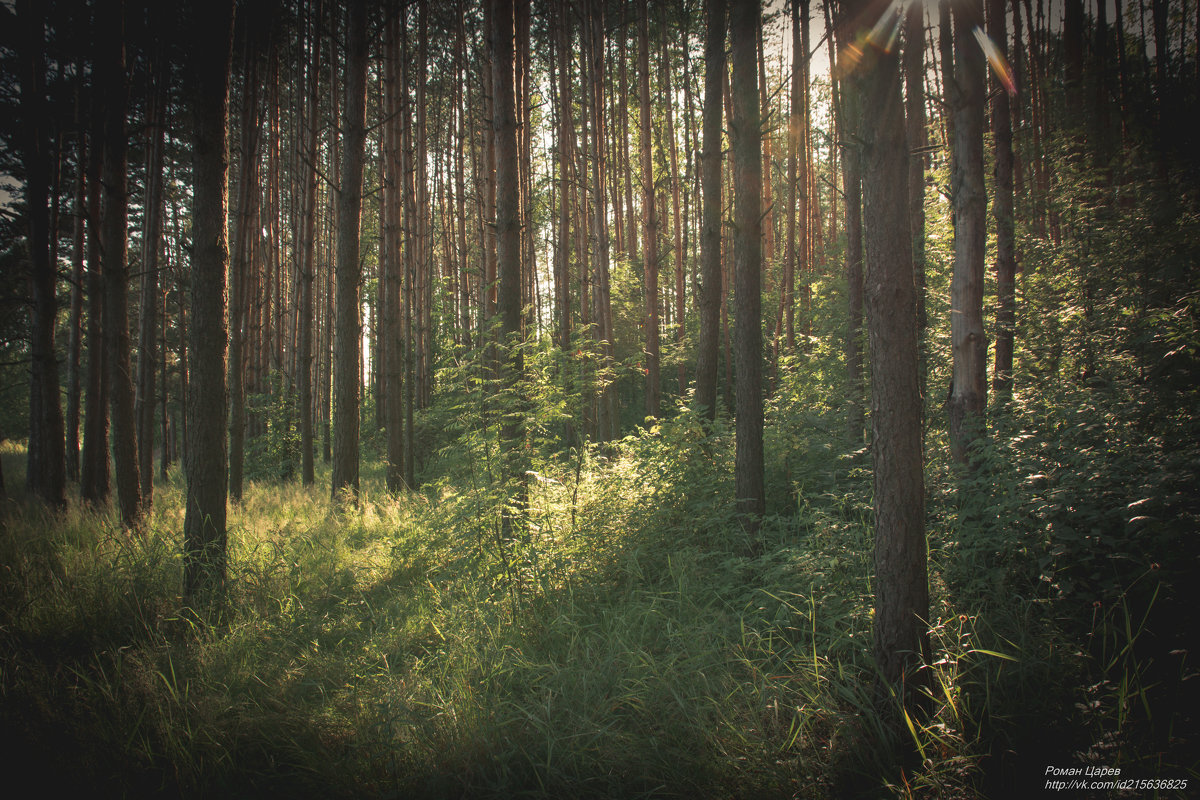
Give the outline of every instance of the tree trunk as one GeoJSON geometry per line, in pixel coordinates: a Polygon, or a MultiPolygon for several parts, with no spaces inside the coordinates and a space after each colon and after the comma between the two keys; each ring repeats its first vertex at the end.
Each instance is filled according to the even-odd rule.
{"type": "MultiPolygon", "coordinates": [[[[514,44],[515,16],[513,0],[489,0],[492,4],[493,129],[496,158],[496,243],[498,276],[497,311],[501,341],[501,386],[514,392],[502,410],[501,436],[505,450],[506,478],[521,497],[515,498],[510,504],[519,509],[524,507],[524,473],[521,448],[523,411],[517,387],[523,373],[523,352],[521,346],[521,258],[518,157],[515,111],[514,44]]],[[[510,536],[515,523],[513,511],[506,510],[503,516],[505,534],[510,536]]]]}
{"type": "Polygon", "coordinates": [[[49,189],[46,118],[43,80],[44,64],[44,10],[37,4],[22,0],[17,6],[17,16],[25,25],[24,36],[27,49],[23,57],[20,91],[23,131],[25,137],[26,199],[29,226],[30,280],[33,299],[30,332],[31,347],[30,424],[27,476],[27,485],[31,493],[53,507],[64,507],[66,469],[63,419],[59,396],[58,367],[54,338],[57,309],[56,285],[57,277],[56,265],[51,261],[51,236],[48,201],[49,189]]]}
{"type": "Polygon", "coordinates": [[[405,488],[405,460],[402,313],[400,292],[403,282],[401,243],[401,221],[400,126],[398,118],[404,100],[400,96],[402,76],[399,26],[403,21],[399,15],[389,22],[384,34],[385,62],[384,84],[386,121],[384,125],[383,173],[384,187],[382,202],[385,227],[383,242],[386,278],[381,306],[383,310],[386,342],[385,383],[385,423],[387,434],[387,485],[390,492],[399,492],[405,488]]]}
{"type": "MultiPolygon", "coordinates": [[[[991,120],[994,146],[995,203],[994,208],[997,236],[997,256],[996,260],[997,296],[994,389],[998,396],[1005,398],[1011,396],[1015,326],[1015,264],[1014,173],[1012,131],[1009,95],[995,80],[997,90],[994,94],[991,120]]],[[[1002,55],[1007,58],[1006,0],[988,0],[988,28],[989,36],[1002,55]]]]}
{"type": "Polygon", "coordinates": [[[776,327],[776,349],[781,338],[789,354],[795,348],[794,298],[796,277],[801,268],[799,260],[803,258],[803,247],[797,248],[797,213],[802,213],[799,235],[803,237],[806,201],[803,197],[804,188],[799,180],[799,158],[803,134],[805,89],[803,85],[804,63],[807,57],[802,44],[802,31],[800,13],[801,1],[807,8],[807,0],[791,0],[792,47],[791,106],[788,128],[788,200],[787,239],[783,269],[780,311],[776,327]]]}
{"type": "MultiPolygon", "coordinates": [[[[559,72],[557,103],[559,117],[558,148],[559,208],[558,252],[555,262],[555,302],[558,319],[558,344],[564,355],[569,355],[571,346],[570,279],[571,229],[570,178],[574,144],[574,128],[572,116],[572,83],[570,79],[570,29],[567,18],[569,8],[565,2],[556,3],[556,41],[559,72]]],[[[569,381],[570,369],[566,368],[566,377],[569,381]]]]}
{"type": "MultiPolygon", "coordinates": [[[[593,8],[589,23],[590,28],[592,136],[593,151],[592,168],[593,187],[595,195],[593,232],[596,242],[592,299],[592,309],[601,355],[602,367],[607,370],[613,368],[614,352],[614,333],[612,316],[609,265],[609,240],[607,218],[607,194],[605,190],[606,160],[604,99],[605,53],[605,29],[603,4],[598,2],[593,8]]],[[[615,384],[609,383],[599,391],[597,415],[598,438],[603,442],[616,439],[619,425],[615,384]]]]}
{"type": "Polygon", "coordinates": [[[77,127],[76,153],[75,216],[73,228],[72,271],[68,330],[66,438],[65,448],[67,481],[80,481],[80,407],[81,391],[80,362],[83,340],[82,317],[86,257],[87,193],[92,187],[87,178],[89,155],[82,103],[83,85],[82,68],[77,86],[75,122],[77,127]]]}
{"type": "Polygon", "coordinates": [[[359,488],[359,391],[361,371],[361,326],[359,238],[365,135],[365,111],[368,52],[367,39],[366,0],[351,0],[349,4],[344,114],[343,119],[344,149],[338,199],[338,236],[335,297],[336,317],[334,336],[333,453],[331,492],[336,501],[343,491],[349,491],[356,501],[359,488]]]}
{"type": "Polygon", "coordinates": [[[309,38],[308,79],[303,150],[302,187],[303,194],[300,242],[299,315],[297,322],[297,363],[302,486],[312,486],[315,480],[313,419],[314,415],[312,367],[313,357],[312,347],[314,322],[313,291],[315,276],[315,233],[317,209],[317,174],[316,167],[318,136],[320,121],[319,87],[321,45],[318,34],[323,2],[315,0],[314,8],[310,8],[306,20],[309,38]]]}
{"type": "Polygon", "coordinates": [[[101,266],[101,203],[100,180],[103,159],[101,146],[102,134],[98,97],[94,102],[87,180],[88,186],[87,294],[88,306],[86,338],[87,348],[87,366],[85,378],[85,399],[84,436],[81,456],[80,491],[83,501],[98,506],[107,501],[110,493],[110,461],[108,455],[108,383],[109,379],[104,346],[104,278],[101,266]]]}
{"type": "Polygon", "coordinates": [[[762,273],[767,277],[769,290],[770,270],[775,254],[774,213],[772,195],[771,166],[772,161],[771,148],[771,107],[767,89],[767,75],[765,63],[764,38],[761,14],[756,34],[756,48],[758,64],[758,86],[760,106],[760,125],[763,129],[760,147],[762,156],[761,177],[761,224],[763,237],[762,252],[762,273]]]}
{"type": "MultiPolygon", "coordinates": [[[[866,397],[863,358],[863,316],[864,294],[863,269],[862,168],[862,152],[856,141],[861,122],[862,89],[858,73],[853,70],[842,72],[834,61],[834,73],[843,75],[833,85],[834,115],[841,152],[841,163],[845,202],[845,224],[847,240],[844,267],[847,284],[848,316],[845,350],[848,390],[848,416],[847,423],[850,442],[856,445],[864,442],[866,397]]],[[[843,34],[834,29],[838,47],[843,45],[843,34]]],[[[825,3],[826,23],[830,26],[829,4],[825,3]]]]}
{"type": "Polygon", "coordinates": [[[649,69],[648,16],[646,0],[638,0],[639,144],[643,208],[643,261],[645,300],[644,328],[646,345],[645,354],[645,413],[647,417],[659,417],[661,400],[658,295],[658,222],[655,185],[651,152],[651,118],[649,69]]]}
{"type": "Polygon", "coordinates": [[[924,341],[927,324],[926,304],[925,243],[925,179],[927,136],[926,124],[924,42],[924,3],[912,3],[907,12],[905,21],[903,61],[905,81],[905,95],[909,157],[908,183],[909,195],[908,206],[913,258],[918,341],[921,352],[919,356],[919,387],[923,396],[925,389],[926,359],[924,355],[924,341]]]}
{"type": "Polygon", "coordinates": [[[954,214],[955,259],[951,287],[951,342],[953,358],[953,375],[948,407],[951,455],[958,464],[967,464],[970,445],[981,433],[986,401],[986,339],[983,327],[982,305],[986,234],[986,203],[983,156],[983,109],[985,97],[984,58],[971,30],[981,16],[982,0],[972,0],[954,7],[955,65],[954,79],[950,82],[955,138],[951,156],[951,191],[954,214]]]}
{"type": "Polygon", "coordinates": [[[142,274],[140,307],[136,406],[138,455],[141,494],[147,508],[151,506],[153,493],[153,453],[155,434],[156,374],[159,366],[157,352],[158,325],[156,312],[159,300],[159,251],[161,247],[163,203],[162,191],[166,93],[165,72],[161,66],[161,56],[157,55],[151,71],[152,86],[148,89],[146,176],[146,192],[142,257],[142,274]]]}
{"type": "MultiPolygon", "coordinates": [[[[662,28],[664,85],[666,97],[673,98],[665,104],[666,122],[666,132],[669,142],[669,157],[672,203],[672,223],[674,239],[673,256],[675,279],[675,313],[673,323],[678,349],[682,352],[685,339],[685,248],[683,242],[683,221],[681,217],[681,200],[676,123],[674,112],[674,96],[666,11],[664,4],[661,20],[662,28]]],[[[677,373],[677,387],[680,398],[685,394],[687,380],[684,360],[680,358],[677,373]]],[[[682,31],[685,41],[687,33],[682,31]]]]}
{"type": "Polygon", "coordinates": [[[246,411],[245,402],[247,377],[246,352],[247,332],[249,325],[249,290],[253,260],[254,242],[265,222],[259,220],[258,207],[260,192],[258,163],[261,117],[258,106],[259,81],[257,68],[258,52],[247,35],[243,49],[244,87],[242,95],[241,137],[239,158],[237,222],[233,240],[229,286],[229,337],[227,386],[229,394],[229,495],[232,502],[240,502],[242,496],[246,411]]]}
{"type": "Polygon", "coordinates": [[[765,506],[763,438],[761,311],[761,134],[757,85],[756,32],[761,16],[759,0],[735,0],[730,10],[731,57],[733,74],[731,81],[732,113],[730,123],[731,161],[734,183],[734,233],[733,246],[736,316],[736,454],[735,477],[738,513],[745,531],[752,536],[757,532],[765,506]]]}
{"type": "Polygon", "coordinates": [[[98,9],[104,34],[98,39],[104,47],[97,66],[97,82],[104,99],[104,163],[101,180],[104,197],[102,236],[102,268],[105,278],[105,348],[110,377],[111,443],[118,502],[123,524],[133,526],[141,512],[141,494],[136,444],[137,428],[134,412],[134,397],[127,304],[128,277],[127,252],[127,189],[125,112],[128,92],[125,73],[124,13],[122,0],[111,0],[98,9]]]}
{"type": "MultiPolygon", "coordinates": [[[[928,618],[929,614],[925,534],[921,408],[918,386],[918,351],[910,227],[907,218],[909,157],[906,144],[898,55],[878,51],[872,67],[862,73],[862,107],[861,136],[869,353],[872,366],[872,458],[874,474],[875,551],[874,656],[881,679],[898,691],[906,709],[921,709],[921,687],[927,685],[929,672],[920,668],[929,662],[928,618]]],[[[881,693],[881,703],[892,704],[891,698],[881,693]]]]}
{"type": "Polygon", "coordinates": [[[184,604],[214,609],[224,603],[226,566],[227,458],[225,432],[226,410],[225,378],[226,312],[224,292],[204,288],[225,286],[229,258],[227,231],[227,113],[234,3],[230,0],[217,3],[196,1],[192,5],[193,159],[192,323],[190,333],[190,383],[187,408],[187,498],[184,528],[185,575],[183,594],[184,604]]]}
{"type": "Polygon", "coordinates": [[[701,278],[699,294],[700,330],[697,357],[695,403],[710,420],[715,419],[722,287],[721,250],[722,193],[721,177],[722,151],[722,96],[725,68],[726,0],[706,0],[705,81],[705,94],[703,102],[703,149],[701,173],[703,204],[700,240],[701,256],[701,278]]]}

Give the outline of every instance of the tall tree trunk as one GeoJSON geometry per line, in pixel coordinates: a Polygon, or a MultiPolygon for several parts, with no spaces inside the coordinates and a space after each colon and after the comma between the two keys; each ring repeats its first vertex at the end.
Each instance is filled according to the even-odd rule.
{"type": "Polygon", "coordinates": [[[313,418],[314,414],[312,368],[313,356],[312,348],[314,320],[313,291],[316,270],[315,257],[315,233],[317,210],[317,148],[320,123],[319,87],[321,44],[318,33],[323,4],[321,0],[315,0],[307,15],[309,43],[307,96],[305,110],[302,180],[303,192],[300,244],[300,260],[297,358],[300,442],[301,452],[301,478],[303,486],[312,486],[315,481],[313,418]]]}
{"type": "Polygon", "coordinates": [[[390,492],[398,492],[405,488],[405,460],[402,317],[400,292],[403,282],[400,230],[401,222],[400,125],[397,118],[403,103],[400,93],[402,80],[400,37],[401,17],[389,20],[384,36],[385,59],[384,63],[385,109],[387,120],[384,124],[383,176],[384,190],[382,201],[385,224],[383,241],[386,270],[386,286],[381,304],[384,314],[386,348],[385,379],[385,422],[387,434],[387,485],[390,492]]]}
{"type": "Polygon", "coordinates": [[[338,199],[338,235],[335,301],[334,361],[332,494],[336,500],[342,492],[348,490],[356,500],[359,488],[359,390],[361,371],[361,326],[359,236],[365,139],[365,111],[368,52],[367,39],[366,0],[351,0],[349,4],[344,112],[343,121],[344,149],[338,199]]]}
{"type": "Polygon", "coordinates": [[[185,574],[183,600],[194,607],[215,608],[224,603],[226,567],[227,459],[225,431],[227,401],[225,391],[226,312],[224,292],[204,290],[225,285],[229,259],[227,229],[227,126],[234,1],[195,0],[191,5],[192,46],[191,59],[193,111],[192,129],[193,161],[192,325],[190,330],[191,378],[187,404],[187,496],[184,529],[185,574]]]}
{"type": "MultiPolygon", "coordinates": [[[[998,85],[994,94],[991,121],[994,147],[995,201],[994,208],[997,236],[996,274],[997,278],[997,296],[994,389],[998,396],[1006,398],[1011,394],[1015,329],[1015,270],[1014,164],[1009,94],[998,85]]],[[[988,0],[988,35],[1002,55],[1007,59],[1007,41],[1006,0],[988,0]]]]}
{"type": "Polygon", "coordinates": [[[418,0],[418,42],[416,76],[416,190],[417,216],[415,222],[417,265],[416,301],[418,307],[415,368],[417,373],[416,396],[418,408],[429,406],[432,388],[432,256],[431,217],[427,168],[428,143],[426,89],[428,66],[428,15],[427,0],[418,0]]]}
{"type": "Polygon", "coordinates": [[[258,51],[247,34],[242,53],[244,76],[242,99],[240,157],[238,176],[237,224],[234,232],[229,283],[229,337],[227,386],[229,394],[229,495],[232,502],[240,502],[242,495],[246,426],[247,340],[249,321],[251,272],[257,272],[252,256],[259,231],[266,222],[259,219],[258,206],[261,188],[259,182],[259,144],[262,119],[258,105],[258,51]]]}
{"type": "Polygon", "coordinates": [[[20,0],[16,15],[23,22],[26,51],[23,55],[20,86],[23,133],[25,137],[26,197],[28,216],[32,298],[31,337],[32,374],[30,388],[30,428],[27,477],[29,491],[53,507],[64,507],[66,470],[63,419],[59,396],[58,367],[54,338],[57,309],[57,269],[51,258],[51,235],[48,201],[49,189],[48,139],[43,80],[45,27],[44,10],[36,3],[20,0]]]}
{"type": "MultiPolygon", "coordinates": [[[[630,162],[629,145],[628,83],[627,74],[629,3],[621,2],[621,20],[618,44],[618,84],[620,125],[619,146],[616,156],[616,171],[623,172],[627,226],[624,248],[626,255],[632,259],[638,251],[638,236],[633,196],[633,174],[630,162]]],[[[621,204],[621,199],[618,195],[614,200],[614,205],[621,204]]]]}
{"type": "MultiPolygon", "coordinates": [[[[559,119],[558,142],[559,212],[558,250],[555,262],[555,301],[558,318],[558,345],[565,355],[569,355],[571,347],[571,315],[570,306],[571,202],[571,163],[574,149],[574,131],[572,107],[572,83],[570,79],[570,28],[567,16],[569,8],[565,1],[554,5],[557,15],[555,20],[556,42],[559,69],[557,98],[559,119]]],[[[569,379],[569,367],[565,378],[569,379]]]]}
{"type": "Polygon", "coordinates": [[[109,0],[98,9],[103,33],[99,40],[103,47],[97,67],[97,81],[104,98],[104,163],[101,180],[104,197],[102,236],[102,268],[105,278],[105,347],[110,376],[111,443],[118,502],[123,524],[133,526],[141,512],[141,496],[136,444],[137,428],[134,413],[134,397],[127,304],[128,281],[127,248],[127,189],[125,112],[128,92],[125,73],[124,10],[122,0],[109,0]]]}
{"type": "Polygon", "coordinates": [[[794,299],[796,275],[801,271],[800,259],[804,258],[803,247],[797,247],[798,236],[803,237],[804,226],[807,219],[804,187],[799,179],[799,160],[803,136],[805,88],[803,84],[804,62],[808,59],[802,43],[801,2],[807,8],[807,0],[791,0],[792,49],[791,106],[788,128],[788,169],[789,203],[785,260],[783,268],[780,313],[777,323],[776,348],[781,337],[789,354],[795,348],[794,299]],[[799,233],[797,229],[797,213],[801,213],[799,233]]]}
{"type": "MultiPolygon", "coordinates": [[[[845,202],[845,226],[847,239],[844,267],[847,285],[848,317],[845,351],[848,389],[848,434],[852,444],[864,443],[866,418],[865,409],[866,399],[863,348],[863,310],[864,304],[862,182],[862,152],[856,141],[861,126],[863,89],[860,83],[860,76],[856,70],[839,68],[835,60],[833,67],[834,73],[841,75],[833,87],[834,111],[841,151],[841,163],[845,202]]],[[[834,29],[838,47],[844,46],[843,34],[834,29]]],[[[829,5],[825,2],[827,28],[830,22],[829,5]]]]}
{"type": "MultiPolygon", "coordinates": [[[[605,28],[603,3],[598,2],[593,6],[589,24],[590,28],[592,140],[593,149],[592,170],[593,187],[595,199],[593,232],[596,242],[592,303],[603,369],[612,369],[614,360],[614,332],[612,316],[609,265],[609,239],[607,219],[607,194],[605,190],[606,162],[604,98],[605,54],[605,28]]],[[[600,390],[598,400],[598,438],[603,441],[612,441],[617,437],[619,424],[616,399],[616,387],[610,382],[600,390]]]]}
{"type": "MultiPolygon", "coordinates": [[[[665,96],[671,100],[665,104],[666,120],[666,131],[668,141],[672,204],[673,256],[675,279],[675,311],[673,323],[677,347],[682,353],[685,337],[685,256],[683,240],[683,221],[681,217],[680,184],[674,95],[666,10],[664,4],[661,18],[663,51],[663,67],[665,96]]],[[[686,393],[686,370],[684,360],[680,358],[677,371],[677,387],[680,398],[686,393]]],[[[686,40],[686,31],[682,32],[686,40]]]]}
{"type": "Polygon", "coordinates": [[[763,238],[762,261],[762,274],[767,277],[769,289],[770,270],[775,254],[774,212],[772,196],[771,165],[772,161],[771,148],[771,107],[767,89],[767,75],[765,63],[763,21],[760,14],[756,35],[756,45],[758,64],[758,86],[760,106],[760,124],[763,129],[761,140],[762,163],[761,172],[762,179],[761,202],[762,209],[760,213],[763,238]]]}
{"type": "Polygon", "coordinates": [[[97,506],[107,501],[111,490],[110,461],[108,454],[109,406],[108,395],[109,379],[104,346],[104,277],[101,265],[101,175],[103,158],[100,101],[98,97],[94,100],[92,129],[89,134],[92,144],[88,157],[88,171],[87,293],[88,307],[86,337],[87,355],[84,394],[84,436],[82,445],[80,475],[80,494],[84,501],[97,506]]]}
{"type": "Polygon", "coordinates": [[[645,356],[645,413],[647,417],[659,417],[661,399],[658,294],[658,221],[654,175],[651,153],[651,123],[648,22],[647,0],[638,0],[639,142],[643,208],[643,259],[645,302],[644,324],[646,341],[645,356]]]}
{"type": "MultiPolygon", "coordinates": [[[[921,708],[921,688],[928,684],[928,671],[920,668],[929,662],[927,565],[924,523],[923,462],[920,395],[918,389],[918,351],[910,228],[907,218],[909,157],[906,142],[898,55],[879,52],[873,65],[862,73],[862,109],[861,126],[867,318],[872,379],[872,457],[874,476],[875,546],[874,657],[882,680],[899,693],[905,709],[921,708]]],[[[867,4],[860,1],[853,5],[860,10],[867,4]]]]}
{"type": "Polygon", "coordinates": [[[709,420],[714,419],[716,409],[721,300],[723,296],[721,253],[722,189],[721,181],[722,147],[722,96],[725,70],[726,0],[706,0],[705,79],[705,93],[703,103],[703,150],[701,171],[703,203],[700,239],[701,257],[701,277],[699,293],[700,331],[697,355],[695,400],[709,420]]]}
{"type": "Polygon", "coordinates": [[[751,536],[757,532],[765,506],[763,443],[763,426],[761,316],[761,134],[757,85],[756,32],[761,16],[759,0],[735,0],[730,10],[731,57],[733,74],[731,81],[732,112],[730,121],[731,161],[734,183],[734,234],[733,245],[736,317],[736,454],[735,477],[738,512],[744,529],[751,536]]]}
{"type": "MultiPolygon", "coordinates": [[[[496,241],[498,277],[497,304],[501,342],[501,386],[515,388],[523,375],[523,352],[521,346],[521,259],[518,158],[515,109],[514,46],[515,15],[513,0],[489,0],[492,4],[493,129],[496,157],[496,241]]],[[[502,413],[501,434],[505,450],[506,476],[520,496],[524,494],[524,471],[522,467],[521,424],[523,413],[519,397],[513,396],[502,413]]],[[[503,517],[505,535],[511,534],[515,522],[512,512],[506,511],[503,517]]],[[[524,508],[523,497],[511,502],[518,508],[524,508]]]]}
{"type": "MultiPolygon", "coordinates": [[[[400,23],[401,41],[401,173],[403,184],[403,304],[401,322],[403,402],[404,407],[403,480],[411,489],[415,486],[414,417],[417,396],[415,359],[417,350],[414,332],[414,317],[419,328],[419,307],[417,299],[418,235],[416,172],[412,130],[413,116],[409,95],[410,75],[407,24],[402,15],[400,23]]],[[[495,236],[487,235],[486,257],[494,274],[495,258],[495,236]]],[[[492,204],[494,209],[494,180],[489,169],[489,190],[492,194],[492,204]]],[[[495,287],[493,282],[488,291],[494,291],[495,287]]]]}
{"type": "Polygon", "coordinates": [[[986,357],[987,343],[983,327],[982,303],[986,236],[986,202],[983,155],[983,109],[985,97],[984,57],[971,31],[982,15],[982,0],[969,0],[954,7],[955,75],[950,83],[955,136],[952,158],[951,190],[954,215],[955,260],[951,286],[951,342],[953,358],[953,375],[948,407],[951,455],[958,464],[967,464],[971,443],[981,434],[986,402],[986,357]]]}
{"type": "Polygon", "coordinates": [[[83,123],[83,76],[80,68],[76,97],[75,123],[77,128],[76,141],[76,163],[70,307],[68,328],[66,440],[65,449],[67,481],[80,481],[80,411],[81,389],[80,362],[83,340],[82,317],[85,278],[87,214],[87,193],[92,187],[87,179],[89,152],[85,127],[83,123]]]}
{"type": "Polygon", "coordinates": [[[158,324],[156,311],[159,301],[159,254],[162,236],[163,143],[165,135],[165,112],[167,88],[160,55],[156,54],[156,60],[151,69],[151,85],[148,90],[147,109],[146,193],[142,253],[142,272],[140,306],[136,408],[138,454],[140,489],[146,508],[152,504],[153,488],[153,452],[155,433],[156,373],[159,368],[157,350],[158,324]]]}
{"type": "Polygon", "coordinates": [[[921,352],[919,359],[919,386],[923,394],[925,390],[926,359],[924,355],[924,342],[927,323],[926,305],[925,240],[925,178],[927,137],[924,81],[926,76],[924,57],[924,3],[911,3],[905,19],[903,60],[907,127],[907,145],[909,149],[908,187],[909,191],[908,211],[912,245],[918,341],[921,352]]]}

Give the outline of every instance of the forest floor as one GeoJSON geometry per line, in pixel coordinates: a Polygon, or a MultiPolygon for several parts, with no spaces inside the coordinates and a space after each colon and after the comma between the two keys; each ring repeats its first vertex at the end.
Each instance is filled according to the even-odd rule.
{"type": "MultiPolygon", "coordinates": [[[[176,469],[156,485],[153,506],[138,531],[124,531],[111,510],[49,513],[20,498],[23,450],[6,442],[2,454],[9,491],[0,519],[0,747],[11,786],[25,775],[50,794],[72,789],[88,796],[283,797],[1026,797],[1047,793],[1047,769],[1120,768],[1120,778],[1200,781],[1195,587],[1196,450],[1139,440],[1132,421],[1088,431],[1100,410],[1056,415],[1056,439],[998,432],[977,477],[986,501],[931,469],[929,515],[934,658],[932,716],[895,731],[873,709],[870,482],[864,454],[770,436],[772,480],[787,483],[753,544],[732,519],[732,434],[721,428],[710,434],[687,412],[605,450],[573,450],[539,462],[531,483],[527,533],[504,541],[483,457],[433,463],[420,490],[396,499],[383,491],[380,464],[366,461],[359,505],[331,511],[325,474],[311,490],[292,483],[252,483],[230,516],[228,611],[220,625],[201,625],[180,610],[183,480],[176,469]],[[1083,439],[1106,449],[1080,463],[1083,439]]],[[[1094,792],[1093,796],[1186,796],[1168,789],[1094,792]]]]}

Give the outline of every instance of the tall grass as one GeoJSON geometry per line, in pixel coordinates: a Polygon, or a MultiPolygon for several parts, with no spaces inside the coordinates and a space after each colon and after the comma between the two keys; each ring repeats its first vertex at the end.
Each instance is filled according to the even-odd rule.
{"type": "MultiPolygon", "coordinates": [[[[105,795],[352,797],[973,797],[1036,784],[1004,779],[1053,738],[1067,758],[1113,740],[1134,756],[1139,720],[1172,718],[1146,659],[1153,626],[1137,590],[1086,618],[1062,618],[1066,561],[1047,563],[1049,581],[1028,573],[1038,554],[997,556],[1009,528],[1037,518],[1052,543],[1057,535],[1041,482],[1007,480],[981,507],[965,512],[938,464],[932,465],[933,715],[895,731],[877,712],[870,650],[872,593],[869,478],[859,453],[845,452],[812,402],[780,400],[772,412],[773,505],[758,542],[748,543],[732,517],[732,436],[720,425],[710,433],[688,411],[600,452],[585,448],[536,458],[530,480],[527,528],[508,541],[498,534],[502,498],[472,472],[478,466],[461,446],[433,459],[421,491],[390,497],[370,464],[359,505],[332,512],[320,475],[317,488],[252,483],[230,517],[230,612],[220,630],[198,626],[180,611],[182,479],[176,472],[157,486],[152,510],[138,531],[124,531],[111,510],[72,505],[59,514],[10,498],[0,516],[0,744],[11,774],[34,777],[43,787],[105,795]],[[921,759],[899,770],[895,753],[916,747],[921,759]],[[1030,723],[1044,725],[1046,737],[1026,736],[1030,723]],[[808,428],[794,424],[794,413],[817,422],[808,428]]],[[[993,478],[1035,457],[1019,441],[988,455],[993,478]]],[[[20,452],[3,452],[7,475],[19,473],[20,452]]]]}

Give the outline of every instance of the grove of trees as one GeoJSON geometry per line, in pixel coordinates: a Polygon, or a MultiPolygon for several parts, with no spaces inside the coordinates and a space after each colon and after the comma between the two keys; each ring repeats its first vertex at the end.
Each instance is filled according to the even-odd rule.
{"type": "MultiPolygon", "coordinates": [[[[716,796],[965,796],[1041,790],[1026,774],[1045,748],[1001,703],[1037,685],[1088,740],[1051,755],[1065,764],[1164,766],[1143,778],[1196,778],[1191,651],[1198,502],[1187,486],[1200,470],[1200,141],[1200,4],[1192,0],[821,0],[344,0],[228,0],[161,5],[137,0],[20,0],[0,6],[0,485],[8,495],[0,512],[0,695],[19,698],[0,723],[50,736],[38,698],[66,690],[44,652],[97,651],[69,668],[91,692],[122,645],[56,629],[42,586],[71,587],[80,539],[127,554],[93,583],[171,666],[156,672],[191,716],[221,728],[220,713],[182,702],[173,657],[202,685],[210,646],[306,608],[412,607],[354,630],[415,629],[412,649],[450,656],[446,609],[468,595],[440,590],[445,559],[472,590],[462,641],[495,622],[543,642],[568,618],[563,602],[662,590],[682,606],[693,552],[699,619],[729,621],[727,634],[699,637],[727,656],[730,685],[698,690],[684,658],[661,696],[683,709],[716,706],[761,683],[755,716],[696,710],[695,729],[745,731],[700,748],[717,767],[662,776],[666,789],[716,796]],[[335,567],[350,552],[388,553],[388,566],[335,567]],[[848,726],[859,747],[842,759],[827,726],[848,726]],[[833,755],[806,774],[815,741],[833,755]],[[21,684],[5,659],[45,679],[21,684]]],[[[514,791],[653,794],[654,776],[599,779],[608,750],[572,739],[535,756],[497,747],[546,722],[524,707],[520,735],[503,726],[503,702],[468,723],[427,720],[415,734],[395,732],[450,692],[401,701],[377,686],[372,731],[408,761],[364,767],[356,791],[499,796],[514,791]]],[[[139,774],[167,775],[177,717],[145,711],[126,742],[146,742],[139,774]]],[[[184,793],[236,785],[238,759],[223,756],[160,779],[184,793]]],[[[511,643],[455,686],[521,673],[511,643]]],[[[302,753],[367,736],[358,721],[316,743],[295,734],[302,753]]],[[[634,716],[651,701],[622,699],[615,681],[600,706],[634,716]]],[[[648,721],[631,723],[631,751],[656,752],[648,721]]],[[[660,663],[652,646],[622,650],[612,663],[660,663]]],[[[519,692],[558,685],[549,666],[519,692]]],[[[322,622],[295,639],[325,643],[322,622]]],[[[624,728],[592,718],[582,731],[624,728]]]]}

